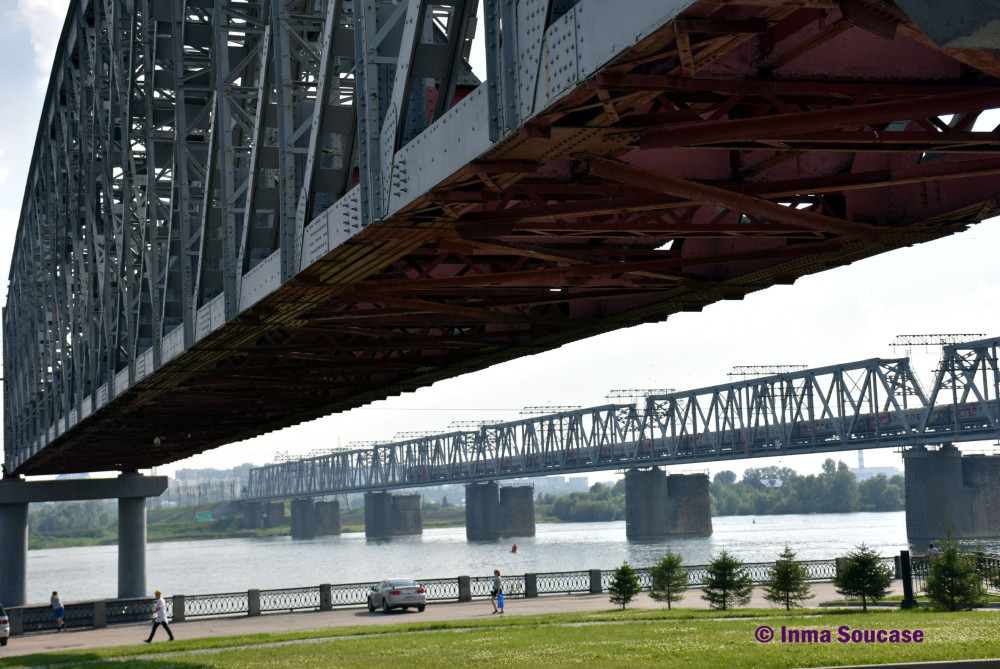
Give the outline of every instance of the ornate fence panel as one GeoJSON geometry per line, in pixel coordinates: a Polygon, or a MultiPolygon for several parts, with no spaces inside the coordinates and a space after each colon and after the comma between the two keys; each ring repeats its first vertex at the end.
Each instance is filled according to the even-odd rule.
{"type": "Polygon", "coordinates": [[[459,597],[459,587],[457,578],[450,578],[446,579],[437,579],[417,580],[426,589],[426,597],[428,601],[445,601],[450,600],[457,601],[459,597]]]}
{"type": "Polygon", "coordinates": [[[988,594],[1000,595],[1000,555],[982,554],[976,554],[978,572],[983,575],[984,585],[988,594]]]}
{"type": "Polygon", "coordinates": [[[537,590],[539,594],[567,594],[583,592],[590,592],[590,575],[588,571],[573,571],[569,572],[537,573],[537,590]]]}
{"type": "MultiPolygon", "coordinates": [[[[1000,555],[977,552],[967,554],[975,560],[976,568],[982,578],[984,587],[987,594],[1000,595],[1000,555]]],[[[928,556],[911,556],[910,560],[913,589],[914,593],[926,593],[927,581],[932,559],[928,556]]]]}
{"type": "MultiPolygon", "coordinates": [[[[51,606],[39,606],[37,607],[26,607],[22,609],[22,624],[25,632],[55,631],[57,627],[51,606]]],[[[93,618],[95,602],[85,602],[83,603],[65,605],[64,621],[68,627],[90,627],[93,618]]]]}
{"type": "MultiPolygon", "coordinates": [[[[196,595],[185,597],[185,618],[198,617],[248,614],[249,601],[248,593],[244,591],[231,593],[196,595]]],[[[168,599],[168,610],[172,605],[168,599]]]]}
{"type": "Polygon", "coordinates": [[[260,590],[260,612],[293,611],[307,609],[320,609],[320,591],[318,587],[305,588],[260,590]]]}
{"type": "Polygon", "coordinates": [[[350,584],[333,585],[331,591],[331,602],[333,607],[359,606],[365,604],[367,600],[367,594],[376,583],[354,583],[350,584]]]}
{"type": "MultiPolygon", "coordinates": [[[[105,602],[107,620],[108,624],[134,622],[146,622],[152,620],[156,603],[155,599],[119,599],[105,602]]],[[[173,612],[172,603],[168,598],[166,604],[168,617],[172,617],[173,612]]]]}

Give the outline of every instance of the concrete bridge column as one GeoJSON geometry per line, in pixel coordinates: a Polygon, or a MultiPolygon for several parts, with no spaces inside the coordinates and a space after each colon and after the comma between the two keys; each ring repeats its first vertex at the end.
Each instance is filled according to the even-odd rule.
{"type": "Polygon", "coordinates": [[[670,536],[707,536],[712,534],[712,526],[708,474],[676,474],[667,476],[668,515],[670,520],[669,531],[670,536]]]}
{"type": "Polygon", "coordinates": [[[374,538],[392,536],[392,502],[391,495],[387,492],[369,492],[364,494],[365,512],[365,532],[367,537],[374,538]]]}
{"type": "Polygon", "coordinates": [[[26,572],[28,537],[28,503],[16,503],[14,504],[0,504],[0,543],[3,547],[3,566],[0,570],[0,602],[6,606],[21,606],[27,604],[26,572]]]}
{"type": "Polygon", "coordinates": [[[466,484],[465,489],[466,511],[466,525],[467,539],[478,540],[499,538],[503,528],[503,521],[499,495],[499,487],[497,482],[490,482],[466,484]]]}
{"type": "Polygon", "coordinates": [[[294,499],[291,504],[291,535],[293,539],[310,539],[316,536],[317,519],[316,518],[316,504],[312,499],[306,498],[294,499]]]}
{"type": "Polygon", "coordinates": [[[502,535],[507,536],[535,536],[534,490],[532,486],[504,486],[499,489],[499,499],[502,521],[502,535]]]}
{"type": "Polygon", "coordinates": [[[316,535],[339,535],[342,531],[339,501],[322,501],[315,504],[316,527],[316,535]]]}
{"type": "Polygon", "coordinates": [[[26,604],[27,520],[28,504],[32,502],[119,499],[118,542],[118,598],[143,597],[147,595],[145,569],[146,517],[145,498],[161,495],[167,486],[167,478],[143,476],[133,472],[127,472],[114,479],[82,479],[26,482],[18,478],[0,479],[0,544],[2,548],[4,565],[0,572],[0,599],[6,607],[26,604]]]}
{"type": "Polygon", "coordinates": [[[629,470],[626,474],[626,534],[628,539],[648,539],[672,536],[706,536],[712,534],[712,528],[708,479],[707,474],[680,474],[667,476],[663,471],[655,468],[651,470],[629,470]]]}
{"type": "Polygon", "coordinates": [[[118,598],[134,598],[147,596],[146,581],[146,506],[144,497],[118,498],[118,598]]]}
{"type": "Polygon", "coordinates": [[[422,534],[422,503],[420,494],[404,495],[393,495],[387,492],[365,493],[365,526],[366,536],[374,538],[381,537],[417,534],[422,534]]]}
{"type": "Polygon", "coordinates": [[[943,539],[949,533],[958,540],[1000,536],[1000,457],[987,455],[963,455],[953,444],[945,444],[938,450],[928,450],[921,445],[904,451],[906,528],[908,537],[913,541],[943,539]]]}
{"type": "Polygon", "coordinates": [[[405,535],[422,534],[422,499],[420,494],[411,494],[409,495],[392,495],[392,509],[391,526],[393,535],[405,535]]]}
{"type": "Polygon", "coordinates": [[[265,528],[271,528],[279,527],[285,524],[285,506],[284,502],[267,502],[265,506],[264,514],[265,518],[265,528]]]}
{"type": "Polygon", "coordinates": [[[650,470],[628,470],[625,475],[626,505],[626,539],[640,539],[663,538],[669,534],[670,524],[667,512],[667,478],[664,471],[654,468],[650,470]]]}
{"type": "Polygon", "coordinates": [[[261,502],[247,502],[243,504],[243,529],[257,529],[263,526],[263,514],[261,502]]]}

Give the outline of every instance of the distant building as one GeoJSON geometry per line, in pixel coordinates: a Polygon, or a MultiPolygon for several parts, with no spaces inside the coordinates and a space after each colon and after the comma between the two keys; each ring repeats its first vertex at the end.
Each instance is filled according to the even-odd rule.
{"type": "Polygon", "coordinates": [[[898,475],[903,475],[903,471],[895,467],[858,467],[849,469],[855,476],[857,481],[863,481],[877,476],[882,473],[888,478],[898,475]]]}

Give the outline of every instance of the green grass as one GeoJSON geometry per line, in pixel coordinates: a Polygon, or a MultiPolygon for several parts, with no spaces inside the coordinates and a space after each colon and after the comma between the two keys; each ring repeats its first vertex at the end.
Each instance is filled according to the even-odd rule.
{"type": "Polygon", "coordinates": [[[998,614],[991,612],[945,613],[921,611],[880,611],[867,614],[806,611],[790,615],[778,610],[737,610],[726,612],[695,610],[632,609],[624,611],[608,611],[434,623],[409,623],[387,626],[334,628],[290,633],[196,640],[0,659],[0,667],[58,664],[62,667],[78,667],[97,660],[128,658],[127,667],[188,669],[196,667],[230,668],[281,667],[311,668],[404,665],[444,667],[492,666],[517,667],[690,667],[694,669],[810,667],[836,665],[999,657],[1000,637],[996,633],[998,614]],[[756,628],[767,623],[780,635],[780,628],[830,630],[835,640],[838,628],[923,630],[925,641],[919,644],[815,643],[760,643],[753,637],[756,628]],[[318,642],[267,645],[309,639],[318,642]]]}

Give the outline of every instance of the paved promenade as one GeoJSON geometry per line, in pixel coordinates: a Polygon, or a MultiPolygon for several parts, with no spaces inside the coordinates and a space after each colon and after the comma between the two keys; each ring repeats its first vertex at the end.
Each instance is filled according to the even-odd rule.
{"type": "MultiPolygon", "coordinates": [[[[170,623],[176,639],[220,637],[362,625],[379,625],[418,622],[474,620],[493,617],[490,600],[478,599],[471,602],[429,603],[424,613],[395,611],[387,615],[380,612],[369,613],[366,608],[339,609],[325,612],[305,612],[222,618],[196,619],[181,623],[170,623]]],[[[11,638],[7,646],[0,649],[0,658],[35,653],[141,644],[148,635],[151,624],[120,624],[100,629],[82,628],[60,633],[52,632],[34,633],[11,638]]],[[[504,616],[613,609],[608,593],[597,595],[563,595],[507,600],[504,616]]],[[[806,603],[811,606],[842,599],[830,582],[813,584],[812,590],[816,597],[806,603]]],[[[686,592],[684,600],[675,606],[695,608],[709,608],[697,588],[686,592]]],[[[666,605],[651,600],[647,593],[641,593],[628,607],[633,608],[662,608],[666,605]]],[[[763,608],[776,608],[765,600],[758,587],[749,606],[763,608]]],[[[168,643],[166,633],[160,628],[153,643],[168,643]]],[[[902,594],[901,581],[895,581],[891,594],[902,594]]]]}

